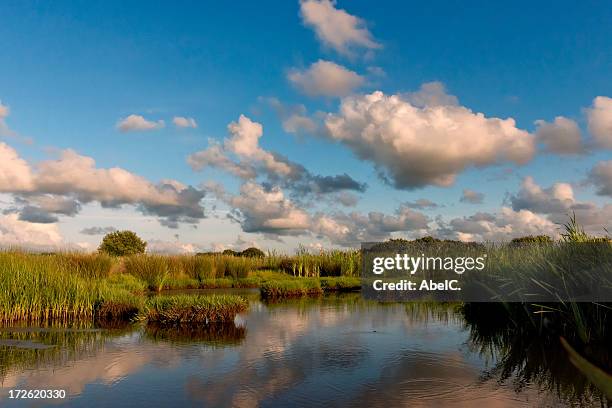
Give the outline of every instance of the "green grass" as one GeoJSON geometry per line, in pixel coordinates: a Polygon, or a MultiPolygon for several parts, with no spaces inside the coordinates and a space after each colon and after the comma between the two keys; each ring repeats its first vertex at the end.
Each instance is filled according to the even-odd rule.
{"type": "Polygon", "coordinates": [[[118,305],[125,303],[127,308],[135,305],[132,294],[125,289],[106,280],[81,277],[62,257],[50,256],[34,256],[22,253],[0,252],[0,321],[12,322],[21,320],[35,322],[56,320],[93,319],[98,311],[105,305],[115,304],[114,308],[109,310],[119,310],[118,305]]]}
{"type": "Polygon", "coordinates": [[[212,295],[208,296],[194,295],[177,295],[173,296],[157,296],[150,299],[147,304],[147,321],[163,324],[196,323],[229,322],[233,322],[236,315],[246,310],[248,306],[247,300],[242,297],[234,295],[212,295]]]}
{"type": "Polygon", "coordinates": [[[160,291],[164,286],[164,282],[168,277],[170,269],[169,265],[168,258],[160,255],[134,255],[125,258],[124,262],[126,272],[145,282],[149,290],[156,291],[160,291]]]}
{"type": "Polygon", "coordinates": [[[308,296],[316,296],[323,293],[319,279],[312,279],[304,278],[302,279],[285,280],[275,281],[269,281],[262,284],[260,288],[260,291],[262,298],[282,298],[308,296]]]}
{"type": "Polygon", "coordinates": [[[361,289],[361,282],[360,278],[356,277],[320,277],[320,283],[323,290],[328,291],[355,291],[361,289]]]}

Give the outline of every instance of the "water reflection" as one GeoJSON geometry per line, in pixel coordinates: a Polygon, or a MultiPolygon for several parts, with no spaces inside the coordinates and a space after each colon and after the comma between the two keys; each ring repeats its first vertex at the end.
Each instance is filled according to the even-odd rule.
{"type": "Polygon", "coordinates": [[[466,318],[457,305],[379,304],[362,300],[358,293],[272,303],[259,303],[252,291],[250,312],[238,316],[234,325],[171,328],[148,325],[132,325],[125,327],[14,327],[0,329],[0,374],[3,386],[0,402],[3,406],[21,406],[18,402],[6,398],[10,388],[64,388],[70,397],[62,403],[72,406],[245,406],[473,406],[480,403],[489,406],[544,406],[601,402],[593,391],[563,357],[564,353],[547,345],[538,346],[546,354],[538,354],[536,346],[513,342],[522,335],[506,338],[477,320],[466,318]],[[559,383],[547,379],[561,375],[563,370],[568,370],[564,380],[573,387],[573,394],[559,393],[559,383]]]}

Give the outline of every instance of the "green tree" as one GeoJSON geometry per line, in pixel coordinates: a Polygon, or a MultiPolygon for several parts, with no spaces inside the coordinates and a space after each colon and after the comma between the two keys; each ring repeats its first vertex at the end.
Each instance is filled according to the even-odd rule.
{"type": "Polygon", "coordinates": [[[265,257],[265,253],[261,250],[257,248],[253,247],[250,247],[242,251],[240,255],[244,257],[261,258],[265,257]]]}
{"type": "Polygon", "coordinates": [[[98,249],[99,252],[115,256],[122,256],[145,253],[147,243],[142,240],[135,232],[125,230],[127,231],[117,231],[105,235],[98,249]]]}

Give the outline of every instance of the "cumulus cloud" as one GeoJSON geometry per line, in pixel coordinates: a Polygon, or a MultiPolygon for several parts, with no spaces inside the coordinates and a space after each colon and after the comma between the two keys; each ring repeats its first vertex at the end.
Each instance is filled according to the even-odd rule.
{"type": "Polygon", "coordinates": [[[525,165],[533,156],[535,151],[534,138],[527,132],[517,128],[514,119],[487,118],[483,113],[475,113],[463,106],[441,105],[418,107],[398,95],[387,95],[379,91],[367,95],[351,96],[343,99],[338,114],[328,114],[325,124],[328,137],[348,147],[361,159],[373,162],[379,171],[381,177],[400,189],[412,189],[428,185],[447,186],[452,185],[457,174],[470,167],[481,167],[508,162],[525,165]]]}
{"type": "Polygon", "coordinates": [[[116,124],[118,129],[123,132],[146,131],[157,130],[163,128],[165,125],[164,120],[152,121],[146,119],[140,115],[132,114],[122,119],[116,124]]]}
{"type": "Polygon", "coordinates": [[[365,241],[379,241],[389,238],[392,233],[415,234],[424,234],[428,228],[429,218],[423,214],[402,205],[392,214],[385,214],[381,212],[373,211],[366,214],[359,212],[327,214],[316,214],[313,218],[311,232],[320,238],[327,238],[334,244],[354,247],[365,241]]]}
{"type": "Polygon", "coordinates": [[[455,106],[459,105],[457,97],[447,93],[444,84],[438,81],[423,83],[418,91],[414,92],[409,92],[404,95],[404,98],[412,105],[420,108],[438,106],[455,106]]]}
{"type": "Polygon", "coordinates": [[[197,253],[199,249],[197,245],[189,243],[184,243],[177,241],[149,240],[147,243],[147,253],[166,254],[192,254],[197,253]]]}
{"type": "Polygon", "coordinates": [[[460,202],[472,204],[480,204],[483,202],[484,198],[484,194],[473,190],[468,189],[464,189],[462,193],[462,195],[460,199],[460,202]]]}
{"type": "Polygon", "coordinates": [[[606,195],[612,197],[612,160],[609,161],[604,161],[597,163],[589,173],[588,177],[588,181],[594,185],[597,189],[597,195],[606,195]]]}
{"type": "Polygon", "coordinates": [[[304,233],[310,224],[309,215],[302,209],[298,207],[285,196],[280,188],[276,187],[267,191],[259,184],[248,182],[241,186],[239,195],[227,195],[218,197],[225,200],[233,209],[229,217],[239,222],[245,232],[274,233],[280,235],[298,235],[304,233]]]}
{"type": "Polygon", "coordinates": [[[405,206],[409,208],[418,209],[434,209],[439,207],[440,206],[436,203],[428,199],[422,198],[420,198],[415,201],[409,202],[404,203],[405,206]]]}
{"type": "Polygon", "coordinates": [[[594,203],[576,200],[572,186],[567,183],[555,183],[547,188],[542,188],[530,177],[526,177],[523,181],[521,187],[517,193],[508,197],[514,211],[526,210],[543,215],[552,222],[558,225],[566,223],[569,215],[575,214],[578,221],[588,232],[595,234],[601,234],[604,230],[612,228],[612,204],[606,204],[599,206],[594,203]]]}
{"type": "Polygon", "coordinates": [[[326,214],[322,212],[310,213],[286,196],[280,187],[266,188],[258,183],[248,182],[242,185],[239,194],[233,195],[226,192],[218,185],[210,185],[208,189],[231,208],[228,217],[240,224],[244,232],[266,234],[270,237],[275,236],[292,235],[296,236],[307,235],[326,238],[334,244],[345,246],[357,246],[361,241],[386,239],[394,232],[424,232],[428,227],[428,217],[403,205],[393,214],[386,214],[379,212],[371,212],[364,214],[359,212],[326,214]]]}
{"type": "Polygon", "coordinates": [[[92,227],[85,228],[80,231],[81,234],[86,235],[94,236],[97,235],[105,235],[117,231],[117,229],[111,226],[105,227],[94,226],[92,227]]]}
{"type": "Polygon", "coordinates": [[[260,100],[267,102],[276,112],[279,117],[280,118],[283,130],[288,133],[298,134],[303,133],[313,133],[317,132],[320,126],[313,118],[308,115],[306,107],[302,104],[294,105],[290,105],[284,104],[276,98],[272,97],[260,98],[260,100]]]}
{"type": "Polygon", "coordinates": [[[210,141],[207,149],[193,153],[187,159],[188,164],[196,171],[202,170],[207,167],[214,167],[245,180],[252,180],[261,175],[267,176],[267,184],[273,184],[288,188],[293,192],[300,195],[319,194],[325,194],[343,190],[365,191],[366,185],[356,181],[347,174],[324,176],[312,174],[300,164],[293,162],[278,154],[265,150],[259,145],[259,141],[263,134],[263,128],[261,124],[252,121],[242,114],[237,122],[233,122],[228,125],[229,137],[225,139],[222,145],[214,141],[210,141]]]}
{"type": "Polygon", "coordinates": [[[581,133],[576,122],[561,116],[557,116],[552,124],[543,120],[538,120],[534,123],[537,125],[536,136],[537,140],[545,145],[547,151],[558,154],[576,154],[583,153],[584,150],[581,133]]]}
{"type": "Polygon", "coordinates": [[[176,116],[173,118],[173,122],[176,127],[183,128],[196,128],[198,127],[197,123],[194,118],[188,117],[184,117],[176,116]]]}
{"type": "Polygon", "coordinates": [[[612,149],[612,98],[603,96],[599,96],[594,99],[592,107],[587,110],[588,129],[598,146],[608,149],[612,149]]]}
{"type": "Polygon", "coordinates": [[[300,70],[294,69],[290,71],[287,77],[290,82],[298,89],[305,94],[309,96],[341,97],[350,94],[354,90],[363,85],[365,79],[355,72],[333,62],[323,60],[319,60],[311,65],[307,70],[300,70]]]}
{"type": "Polygon", "coordinates": [[[20,220],[17,214],[8,214],[6,215],[0,215],[0,247],[9,247],[16,246],[30,249],[41,250],[53,250],[65,244],[56,224],[42,223],[32,223],[20,220]]]}
{"type": "Polygon", "coordinates": [[[463,241],[507,241],[513,238],[528,235],[542,235],[557,236],[558,232],[558,226],[546,218],[531,211],[523,209],[516,211],[507,207],[502,207],[500,211],[495,213],[480,212],[470,216],[454,218],[448,223],[438,221],[439,225],[437,233],[440,237],[454,239],[459,239],[463,241]]]}
{"type": "Polygon", "coordinates": [[[335,8],[336,2],[329,0],[303,0],[300,4],[300,12],[302,19],[304,25],[311,28],[315,31],[317,37],[324,45],[332,48],[341,54],[348,55],[352,55],[353,49],[358,48],[370,49],[371,50],[381,48],[380,44],[374,40],[369,30],[367,29],[363,20],[346,12],[345,10],[335,8]]]}
{"type": "Polygon", "coordinates": [[[33,177],[31,169],[29,165],[24,159],[20,158],[17,152],[11,147],[5,143],[0,142],[0,192],[11,192],[16,190],[21,191],[27,191],[33,189],[33,177]]]}
{"type": "Polygon", "coordinates": [[[144,213],[160,217],[162,221],[174,226],[179,222],[195,223],[204,216],[200,201],[205,194],[201,191],[172,180],[165,180],[157,184],[152,183],[145,178],[118,167],[106,169],[97,167],[93,158],[80,155],[72,150],[63,150],[57,160],[45,160],[32,166],[20,157],[15,150],[5,144],[0,144],[0,171],[0,192],[14,193],[23,207],[35,207],[26,209],[26,217],[44,219],[42,212],[69,215],[74,215],[80,208],[80,203],[98,202],[105,207],[116,207],[126,204],[135,205],[144,213]]]}

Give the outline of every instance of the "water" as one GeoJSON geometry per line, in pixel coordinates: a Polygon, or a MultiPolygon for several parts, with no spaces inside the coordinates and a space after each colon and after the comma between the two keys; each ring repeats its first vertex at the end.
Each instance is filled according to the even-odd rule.
{"type": "Polygon", "coordinates": [[[528,379],[518,371],[508,373],[500,352],[474,340],[461,317],[449,308],[420,305],[382,305],[363,301],[358,294],[266,304],[259,301],[257,291],[240,291],[250,298],[250,311],[237,317],[235,325],[216,326],[198,330],[191,328],[175,330],[139,325],[109,328],[93,328],[86,325],[69,327],[5,327],[0,330],[0,378],[2,382],[0,406],[21,406],[130,407],[194,406],[217,407],[356,406],[379,407],[401,406],[422,407],[434,406],[457,407],[481,405],[486,407],[585,405],[601,403],[584,385],[581,376],[566,362],[567,378],[556,378],[543,367],[537,379],[528,379]],[[8,398],[10,389],[42,389],[66,389],[67,399],[26,401],[8,398]]]}

